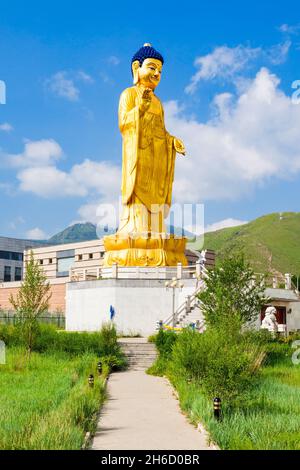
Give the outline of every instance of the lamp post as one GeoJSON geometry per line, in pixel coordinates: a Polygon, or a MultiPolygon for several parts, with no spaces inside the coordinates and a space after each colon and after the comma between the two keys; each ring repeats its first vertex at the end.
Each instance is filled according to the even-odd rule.
{"type": "Polygon", "coordinates": [[[175,292],[178,287],[181,291],[184,286],[184,285],[180,280],[175,277],[171,280],[166,282],[165,285],[165,286],[168,292],[169,288],[172,288],[172,325],[174,329],[176,325],[175,312],[175,292]]]}
{"type": "Polygon", "coordinates": [[[215,397],[213,401],[214,416],[216,420],[220,420],[221,418],[221,399],[219,397],[215,397]]]}
{"type": "Polygon", "coordinates": [[[89,387],[92,388],[94,387],[94,376],[91,374],[90,373],[88,380],[89,387]]]}

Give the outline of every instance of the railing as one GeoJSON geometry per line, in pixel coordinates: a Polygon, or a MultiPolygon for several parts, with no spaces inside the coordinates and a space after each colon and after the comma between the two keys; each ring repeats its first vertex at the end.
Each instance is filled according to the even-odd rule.
{"type": "Polygon", "coordinates": [[[296,287],[292,281],[292,276],[289,272],[284,275],[265,275],[261,273],[255,273],[255,277],[254,281],[257,282],[264,282],[265,287],[267,287],[277,289],[279,288],[289,290],[293,290],[297,292],[298,293],[297,287],[296,287]]]}
{"type": "MultiPolygon", "coordinates": [[[[38,318],[38,322],[42,324],[48,324],[53,325],[60,329],[65,329],[65,317],[63,314],[55,315],[50,314],[46,314],[38,318]]],[[[15,325],[17,324],[18,319],[17,315],[13,312],[5,312],[1,311],[0,314],[0,324],[15,325]]]]}
{"type": "Polygon", "coordinates": [[[196,289],[192,295],[187,296],[185,301],[180,305],[174,313],[173,313],[163,321],[163,325],[177,324],[178,321],[182,321],[187,314],[191,312],[193,308],[195,308],[198,301],[198,294],[205,289],[205,279],[204,281],[205,274],[203,270],[202,279],[198,279],[198,284],[196,289]]]}
{"type": "MultiPolygon", "coordinates": [[[[206,270],[203,266],[199,268],[201,275],[196,278],[201,279],[195,291],[191,296],[187,296],[185,302],[177,308],[178,309],[163,321],[163,325],[167,327],[171,325],[175,325],[184,320],[184,318],[194,309],[198,301],[198,295],[205,287],[205,276],[206,270]]],[[[292,281],[292,276],[288,273],[284,275],[271,276],[267,276],[261,273],[255,273],[255,276],[252,281],[255,285],[255,283],[263,282],[265,287],[270,287],[274,289],[283,288],[287,290],[294,290],[297,295],[299,295],[299,293],[292,281]]],[[[204,322],[202,326],[204,327],[204,322]]]]}
{"type": "Polygon", "coordinates": [[[186,279],[190,278],[195,279],[199,277],[201,273],[201,267],[204,261],[198,260],[195,265],[183,266],[180,262],[174,267],[126,267],[122,267],[115,263],[112,267],[78,268],[71,268],[69,274],[71,282],[76,282],[101,279],[171,279],[175,277],[178,279],[186,279]]]}

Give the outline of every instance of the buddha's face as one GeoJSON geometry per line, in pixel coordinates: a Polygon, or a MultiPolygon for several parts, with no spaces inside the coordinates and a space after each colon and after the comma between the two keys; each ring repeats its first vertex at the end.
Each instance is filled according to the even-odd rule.
{"type": "Polygon", "coordinates": [[[145,59],[142,65],[138,70],[138,75],[139,79],[138,82],[144,86],[154,90],[159,83],[161,78],[162,66],[161,61],[156,59],[149,58],[145,59]]]}

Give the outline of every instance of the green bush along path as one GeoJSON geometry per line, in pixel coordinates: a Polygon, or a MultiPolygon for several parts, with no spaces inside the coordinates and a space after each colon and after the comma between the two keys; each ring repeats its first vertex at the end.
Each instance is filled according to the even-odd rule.
{"type": "MultiPolygon", "coordinates": [[[[190,348],[186,348],[187,342],[182,340],[184,335],[195,336],[194,346],[199,339],[198,333],[186,332],[182,336],[171,333],[161,333],[157,342],[160,355],[156,363],[150,368],[149,373],[156,375],[166,375],[177,390],[181,407],[188,415],[191,421],[196,424],[200,422],[204,424],[212,439],[222,450],[300,450],[300,365],[293,364],[291,343],[296,338],[291,338],[286,342],[268,338],[262,339],[258,332],[256,341],[263,341],[266,352],[266,359],[263,367],[251,383],[238,362],[231,361],[227,351],[219,355],[215,347],[212,356],[208,357],[211,369],[200,363],[194,355],[193,340],[190,348]],[[216,421],[213,416],[212,406],[215,391],[222,399],[222,421],[216,421]]],[[[209,341],[207,337],[199,354],[203,353],[209,341]]],[[[255,342],[254,333],[251,342],[255,342]]],[[[221,350],[225,345],[219,345],[221,350]]]]}

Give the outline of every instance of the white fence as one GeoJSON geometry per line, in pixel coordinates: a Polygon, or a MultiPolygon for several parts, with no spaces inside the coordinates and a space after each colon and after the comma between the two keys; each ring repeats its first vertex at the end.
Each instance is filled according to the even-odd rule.
{"type": "Polygon", "coordinates": [[[198,279],[201,275],[203,263],[199,260],[195,265],[184,266],[180,263],[174,267],[122,267],[115,263],[112,267],[80,268],[70,268],[70,281],[73,282],[102,279],[171,279],[175,277],[178,279],[198,279]]]}

